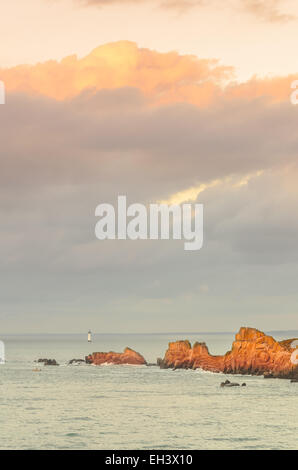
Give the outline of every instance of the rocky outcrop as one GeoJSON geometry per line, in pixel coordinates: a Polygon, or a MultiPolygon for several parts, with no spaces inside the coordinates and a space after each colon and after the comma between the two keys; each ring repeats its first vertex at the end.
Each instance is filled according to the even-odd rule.
{"type": "Polygon", "coordinates": [[[88,364],[101,365],[106,363],[111,364],[122,365],[126,364],[131,365],[147,365],[147,364],[143,356],[135,351],[127,347],[123,353],[109,352],[97,352],[93,353],[85,358],[85,359],[88,364]]]}
{"type": "Polygon", "coordinates": [[[59,366],[59,365],[55,359],[39,359],[36,361],[34,361],[38,363],[42,363],[46,366],[59,366]]]}
{"type": "Polygon", "coordinates": [[[171,368],[175,369],[182,368],[187,368],[195,369],[200,368],[207,371],[218,372],[229,374],[262,375],[266,374],[270,377],[286,378],[293,379],[298,378],[298,366],[291,361],[291,357],[295,349],[291,344],[297,339],[291,339],[280,342],[258,330],[251,328],[242,327],[236,335],[231,351],[222,356],[215,356],[211,355],[205,343],[200,343],[196,342],[192,347],[188,340],[170,343],[163,360],[158,359],[158,363],[161,368],[171,368]]]}
{"type": "MultiPolygon", "coordinates": [[[[225,387],[239,387],[240,385],[241,384],[234,382],[230,382],[229,380],[225,380],[227,381],[221,383],[220,385],[222,388],[225,387]]],[[[246,383],[242,383],[241,387],[246,387],[246,383]]]]}

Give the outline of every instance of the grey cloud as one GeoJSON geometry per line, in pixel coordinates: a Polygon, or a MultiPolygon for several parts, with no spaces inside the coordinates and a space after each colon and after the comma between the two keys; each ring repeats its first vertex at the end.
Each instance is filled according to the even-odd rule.
{"type": "Polygon", "coordinates": [[[47,184],[77,185],[95,183],[106,192],[108,187],[116,187],[121,191],[132,191],[132,197],[151,198],[162,198],[173,192],[198,183],[227,176],[232,173],[239,175],[293,161],[297,150],[297,111],[291,104],[271,105],[262,99],[251,102],[240,101],[236,103],[222,101],[209,110],[203,110],[191,105],[180,104],[161,108],[153,108],[145,105],[145,101],[137,91],[124,89],[115,93],[102,91],[94,95],[85,95],[68,102],[61,103],[46,99],[33,99],[20,95],[10,95],[5,111],[0,118],[1,129],[6,138],[2,145],[1,170],[0,180],[2,187],[14,185],[16,192],[24,186],[28,186],[28,190],[47,184]],[[121,95],[122,104],[118,109],[112,105],[113,100],[120,100],[121,95]]]}
{"type": "MultiPolygon", "coordinates": [[[[298,266],[296,243],[298,228],[295,216],[297,193],[293,182],[298,171],[296,160],[298,148],[297,128],[298,120],[297,109],[289,104],[273,105],[264,100],[228,102],[220,101],[210,109],[202,110],[190,105],[177,105],[155,108],[148,106],[143,96],[134,88],[114,91],[102,91],[96,94],[85,93],[73,100],[61,103],[52,100],[21,95],[9,95],[5,107],[1,108],[0,125],[2,140],[0,160],[1,262],[1,317],[10,314],[25,322],[25,312],[40,315],[41,329],[58,326],[60,315],[78,325],[81,310],[88,320],[96,322],[95,311],[99,316],[101,327],[108,329],[116,317],[119,330],[142,324],[147,332],[152,318],[159,315],[159,321],[150,331],[166,329],[166,323],[179,326],[181,321],[190,321],[190,330],[197,320],[193,311],[213,311],[212,321],[223,313],[239,326],[240,320],[237,316],[237,299],[247,299],[247,305],[241,307],[247,316],[256,305],[265,313],[272,309],[277,315],[282,301],[271,304],[275,295],[286,296],[283,309],[294,309],[298,266]],[[205,206],[205,243],[201,252],[185,253],[182,242],[152,241],[135,242],[117,241],[98,242],[94,235],[94,208],[101,202],[115,202],[118,194],[127,194],[129,202],[146,202],[162,198],[192,185],[230,176],[237,178],[262,169],[264,174],[238,189],[224,184],[206,191],[198,197],[205,206]],[[182,319],[178,311],[187,307],[189,316],[182,319]],[[200,285],[208,285],[208,292],[201,293],[200,285]]],[[[197,325],[208,328],[208,320],[201,318],[197,325]]]]}

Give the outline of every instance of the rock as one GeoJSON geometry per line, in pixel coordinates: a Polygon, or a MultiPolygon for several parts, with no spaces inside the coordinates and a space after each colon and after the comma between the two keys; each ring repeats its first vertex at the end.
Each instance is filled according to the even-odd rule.
{"type": "Polygon", "coordinates": [[[246,387],[246,383],[242,383],[241,387],[242,385],[242,387],[246,387]]]}
{"type": "Polygon", "coordinates": [[[37,362],[40,363],[44,363],[45,366],[59,366],[59,365],[55,359],[38,359],[37,362]]]}
{"type": "Polygon", "coordinates": [[[122,365],[126,364],[133,365],[147,365],[147,363],[143,356],[135,351],[127,347],[123,353],[109,352],[95,352],[85,358],[86,363],[90,364],[99,365],[106,363],[122,365]]]}
{"type": "Polygon", "coordinates": [[[229,380],[225,380],[227,381],[221,383],[220,386],[223,387],[224,387],[230,384],[231,382],[229,380]]]}
{"type": "Polygon", "coordinates": [[[240,386],[240,384],[238,383],[232,383],[228,380],[224,381],[226,382],[222,382],[220,386],[223,387],[233,387],[240,386]]]}
{"type": "Polygon", "coordinates": [[[73,359],[69,361],[68,364],[68,365],[75,364],[85,363],[86,361],[83,359],[73,359]]]}
{"type": "Polygon", "coordinates": [[[292,378],[291,383],[298,383],[298,379],[293,379],[292,378]]]}
{"type": "Polygon", "coordinates": [[[200,368],[204,370],[215,372],[222,372],[226,374],[263,375],[267,378],[276,377],[281,378],[294,379],[298,378],[298,366],[291,363],[291,356],[294,350],[291,346],[295,339],[291,339],[279,342],[272,337],[256,329],[252,328],[242,327],[236,335],[231,351],[222,356],[214,356],[210,354],[208,348],[205,343],[200,343],[196,342],[192,347],[188,340],[169,343],[164,359],[158,360],[158,365],[162,368],[190,368],[195,369],[200,368]]]}
{"type": "Polygon", "coordinates": [[[165,369],[169,368],[164,362],[162,358],[157,358],[157,367],[158,365],[161,369],[165,369]]]}
{"type": "Polygon", "coordinates": [[[263,376],[264,376],[264,379],[268,379],[277,378],[270,372],[265,372],[263,376]]]}

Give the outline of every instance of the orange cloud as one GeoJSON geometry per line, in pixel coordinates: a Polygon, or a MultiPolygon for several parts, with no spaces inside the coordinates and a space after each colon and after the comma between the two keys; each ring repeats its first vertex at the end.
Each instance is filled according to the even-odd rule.
{"type": "Polygon", "coordinates": [[[60,62],[50,61],[30,66],[22,65],[8,69],[0,70],[1,79],[5,81],[7,91],[20,91],[45,95],[58,100],[63,100],[80,94],[83,90],[90,89],[98,90],[103,89],[113,89],[123,87],[135,87],[141,90],[147,98],[155,102],[188,101],[203,104],[209,101],[210,95],[214,94],[221,83],[232,76],[232,68],[218,65],[217,60],[199,59],[195,56],[185,55],[180,55],[176,52],[162,53],[147,49],[138,48],[135,43],[126,40],[101,46],[94,50],[86,57],[79,59],[75,56],[67,57],[60,62]]]}
{"type": "Polygon", "coordinates": [[[228,86],[225,91],[225,96],[230,99],[237,99],[237,98],[250,100],[263,97],[268,98],[273,102],[281,102],[290,100],[291,88],[291,83],[297,78],[297,74],[295,75],[291,75],[284,77],[261,78],[255,77],[244,83],[232,85],[228,86]]]}
{"type": "Polygon", "coordinates": [[[76,55],[67,57],[61,61],[49,61],[32,65],[21,65],[8,69],[0,69],[0,77],[5,83],[8,92],[24,92],[30,94],[44,95],[57,100],[63,100],[73,98],[85,90],[97,90],[131,87],[139,89],[150,104],[163,104],[185,102],[204,107],[220,98],[231,99],[243,98],[252,99],[265,96],[275,101],[289,100],[290,84],[296,77],[275,78],[262,80],[255,78],[244,84],[232,83],[233,75],[233,68],[219,65],[218,61],[211,59],[200,59],[191,55],[180,55],[176,52],[163,53],[138,47],[135,43],[127,41],[121,41],[104,45],[97,48],[84,58],[78,59],[76,55]]]}

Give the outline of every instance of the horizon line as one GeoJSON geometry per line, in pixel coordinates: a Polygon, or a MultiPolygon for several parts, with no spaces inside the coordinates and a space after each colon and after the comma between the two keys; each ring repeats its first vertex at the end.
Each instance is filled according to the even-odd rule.
{"type": "MultiPolygon", "coordinates": [[[[190,332],[192,331],[160,332],[148,332],[150,333],[142,332],[96,332],[92,333],[93,336],[100,335],[108,335],[106,336],[115,335],[144,335],[148,336],[153,335],[187,335],[218,334],[236,334],[239,330],[235,331],[198,331],[190,332]]],[[[50,333],[42,332],[35,332],[3,333],[0,332],[0,338],[1,335],[12,336],[33,336],[42,335],[46,336],[55,335],[61,336],[66,335],[70,336],[79,335],[87,335],[88,331],[84,332],[71,333],[63,332],[48,332],[50,333]]],[[[280,333],[284,333],[297,332],[298,328],[296,329],[289,329],[285,330],[281,329],[270,330],[266,330],[263,332],[267,334],[280,333]]],[[[262,331],[257,328],[257,330],[262,331]]]]}

